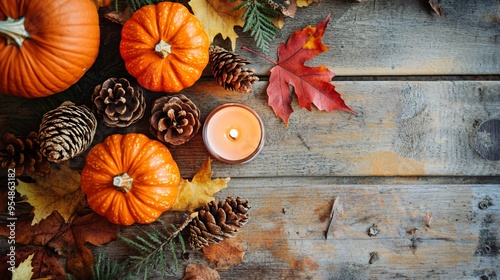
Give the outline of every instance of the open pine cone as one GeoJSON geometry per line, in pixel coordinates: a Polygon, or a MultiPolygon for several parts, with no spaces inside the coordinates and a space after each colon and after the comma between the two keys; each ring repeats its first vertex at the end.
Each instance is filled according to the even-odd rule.
{"type": "Polygon", "coordinates": [[[180,145],[186,143],[195,136],[201,127],[200,116],[200,112],[196,105],[188,98],[181,94],[178,95],[164,96],[156,100],[153,105],[150,121],[150,132],[160,140],[165,143],[173,145],[180,145]]]}
{"type": "Polygon", "coordinates": [[[25,139],[18,137],[10,133],[6,133],[0,141],[0,165],[1,169],[15,169],[16,177],[25,174],[29,176],[36,174],[48,174],[50,171],[50,164],[42,154],[41,155],[37,132],[31,132],[25,139]]]}
{"type": "Polygon", "coordinates": [[[211,45],[209,50],[211,70],[219,85],[223,86],[227,90],[239,91],[244,93],[248,93],[252,91],[253,83],[260,79],[254,75],[254,69],[250,68],[244,68],[245,65],[250,64],[250,61],[233,52],[225,50],[226,49],[217,46],[211,45]]]}
{"type": "Polygon", "coordinates": [[[136,122],[143,117],[146,105],[142,90],[139,86],[133,87],[128,80],[124,78],[109,78],[100,85],[96,86],[92,97],[94,105],[93,108],[94,112],[103,117],[103,123],[110,127],[126,127],[136,122]]]}
{"type": "Polygon", "coordinates": [[[222,200],[217,203],[214,200],[198,210],[198,216],[193,219],[189,225],[190,234],[189,239],[189,243],[192,249],[196,250],[202,248],[211,244],[219,242],[226,238],[234,237],[240,228],[247,223],[249,216],[248,211],[251,206],[247,200],[243,200],[238,197],[234,199],[231,197],[227,197],[226,200],[222,200]]]}
{"type": "Polygon", "coordinates": [[[77,106],[70,101],[66,101],[57,108],[47,112],[43,116],[39,129],[40,150],[42,155],[46,156],[49,161],[58,163],[75,157],[84,152],[92,143],[97,127],[97,121],[91,110],[85,106],[77,106]]]}

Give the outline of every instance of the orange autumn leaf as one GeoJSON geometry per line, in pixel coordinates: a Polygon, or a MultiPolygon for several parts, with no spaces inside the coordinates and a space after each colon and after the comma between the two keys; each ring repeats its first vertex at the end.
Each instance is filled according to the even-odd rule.
{"type": "Polygon", "coordinates": [[[185,270],[185,274],[182,280],[191,280],[195,279],[212,280],[220,280],[221,278],[218,272],[215,270],[205,265],[201,264],[188,264],[185,270]]]}
{"type": "Polygon", "coordinates": [[[221,241],[221,242],[210,245],[202,248],[203,254],[215,267],[216,270],[225,270],[231,267],[238,265],[243,262],[243,258],[245,254],[246,250],[246,245],[242,241],[237,238],[229,238],[221,241]]]}
{"type": "Polygon", "coordinates": [[[305,66],[304,63],[329,49],[329,47],[323,44],[322,39],[328,23],[330,19],[330,15],[323,21],[318,23],[316,27],[308,26],[302,30],[295,31],[290,37],[286,45],[282,43],[278,48],[278,63],[265,58],[276,65],[271,70],[269,85],[267,89],[268,99],[268,103],[273,109],[276,115],[283,119],[288,127],[288,121],[290,116],[293,111],[291,104],[292,99],[290,89],[290,84],[294,88],[300,107],[305,108],[311,112],[313,103],[318,109],[330,112],[334,110],[342,110],[356,114],[357,113],[348,107],[335,89],[335,86],[331,83],[334,73],[322,65],[314,67],[305,66]]]}

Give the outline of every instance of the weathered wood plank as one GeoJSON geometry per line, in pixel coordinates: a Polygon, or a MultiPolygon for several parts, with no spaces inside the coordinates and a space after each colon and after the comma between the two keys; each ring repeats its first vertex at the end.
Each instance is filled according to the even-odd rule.
{"type": "MultiPolygon", "coordinates": [[[[230,187],[217,194],[221,199],[227,195],[244,197],[252,202],[251,220],[240,232],[237,238],[246,245],[247,249],[243,263],[226,271],[219,271],[223,279],[416,279],[444,277],[448,279],[477,279],[482,275],[493,276],[498,275],[500,267],[498,260],[500,226],[499,185],[337,185],[329,183],[327,179],[296,178],[292,180],[280,178],[269,179],[234,179],[229,182],[230,187]],[[324,237],[332,203],[336,196],[338,200],[338,214],[332,223],[328,240],[324,237]],[[369,236],[366,231],[375,224],[380,231],[376,236],[369,236]],[[369,265],[371,252],[377,252],[379,258],[369,265]],[[485,201],[491,202],[486,208],[479,205],[485,201]],[[427,225],[427,217],[430,213],[432,218],[427,225]]],[[[109,246],[105,249],[119,259],[128,253],[124,247],[109,246]]],[[[192,253],[190,262],[206,262],[200,254],[192,253]]],[[[133,234],[136,229],[127,228],[123,234],[133,234]]]]}
{"type": "MultiPolygon", "coordinates": [[[[299,9],[295,18],[286,18],[282,38],[276,38],[270,46],[269,58],[277,59],[276,49],[279,43],[286,41],[291,33],[308,25],[314,25],[331,14],[331,21],[323,39],[325,45],[331,47],[329,51],[312,60],[311,65],[324,64],[339,76],[402,75],[427,75],[500,74],[500,51],[499,28],[500,6],[496,0],[473,1],[459,0],[444,0],[440,2],[443,13],[441,18],[431,10],[428,1],[384,0],[368,0],[362,1],[323,1],[319,4],[312,4],[308,7],[299,9]]],[[[251,59],[258,74],[268,74],[272,65],[253,55],[239,49],[242,44],[254,48],[253,40],[241,32],[237,44],[237,52],[251,59]]],[[[217,41],[215,42],[229,49],[230,43],[217,41]]]]}
{"type": "MultiPolygon", "coordinates": [[[[235,166],[214,162],[219,176],[242,177],[299,176],[419,176],[423,175],[442,176],[491,176],[500,174],[500,162],[485,159],[475,150],[476,130],[483,121],[500,116],[500,83],[491,81],[458,81],[454,82],[440,81],[340,81],[335,83],[349,106],[360,113],[355,115],[344,112],[325,112],[314,109],[310,112],[299,107],[295,100],[293,104],[294,111],[287,128],[282,120],[276,117],[268,105],[265,90],[268,82],[258,82],[252,95],[225,91],[213,82],[200,82],[181,92],[189,96],[200,108],[203,122],[211,110],[219,105],[230,102],[239,102],[250,106],[256,110],[264,121],[266,132],[266,141],[263,151],[250,163],[235,166]]],[[[190,177],[195,174],[208,155],[200,132],[190,143],[170,149],[180,166],[183,177],[190,177]]],[[[106,128],[101,123],[93,143],[99,143],[107,136],[114,133],[141,132],[153,137],[149,131],[149,111],[139,123],[126,129],[106,128]]],[[[84,154],[72,161],[73,167],[79,169],[84,165],[84,154]]],[[[37,103],[30,100],[24,110],[37,111],[37,103]]],[[[147,93],[148,105],[162,93],[147,93]]],[[[39,125],[33,122],[32,129],[37,130],[39,125]]]]}
{"type": "MultiPolygon", "coordinates": [[[[266,132],[266,143],[261,153],[252,162],[241,165],[230,165],[213,161],[218,176],[242,177],[308,176],[415,176],[432,175],[487,176],[500,175],[500,162],[483,159],[474,149],[475,132],[481,122],[500,114],[500,83],[487,81],[433,82],[353,82],[344,81],[336,83],[347,104],[357,111],[358,115],[342,112],[308,111],[299,107],[295,100],[293,106],[296,111],[292,114],[288,129],[280,118],[276,117],[267,103],[267,98],[263,92],[267,82],[258,82],[254,94],[242,94],[225,91],[212,82],[199,83],[183,92],[199,105],[203,119],[218,105],[229,102],[240,102],[254,108],[264,121],[266,132]]],[[[204,146],[200,132],[190,143],[170,149],[180,166],[183,177],[192,177],[209,154],[204,146]]],[[[94,142],[98,143],[107,135],[132,131],[142,132],[153,137],[149,132],[148,113],[140,123],[127,129],[108,129],[101,125],[94,142]]],[[[73,161],[74,168],[83,168],[84,156],[73,161]]],[[[150,94],[147,98],[156,98],[159,94],[150,94]]]]}

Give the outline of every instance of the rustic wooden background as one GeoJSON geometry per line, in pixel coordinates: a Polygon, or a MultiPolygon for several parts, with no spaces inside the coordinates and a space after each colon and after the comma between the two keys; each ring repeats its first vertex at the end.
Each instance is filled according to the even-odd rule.
{"type": "MultiPolygon", "coordinates": [[[[182,91],[200,107],[203,120],[216,106],[229,102],[239,102],[254,108],[264,121],[266,132],[265,147],[256,159],[244,165],[231,165],[213,161],[214,177],[231,177],[228,188],[217,194],[219,200],[229,195],[249,199],[252,205],[250,222],[237,235],[246,248],[243,264],[219,272],[224,279],[500,279],[500,161],[490,159],[499,153],[500,139],[479,137],[478,130],[483,122],[500,118],[500,1],[439,0],[443,15],[439,16],[432,10],[427,0],[342,0],[324,0],[299,10],[294,18],[286,18],[282,37],[273,40],[268,57],[277,59],[276,49],[294,30],[313,25],[331,15],[331,20],[323,41],[331,49],[311,61],[309,65],[324,64],[338,75],[332,80],[348,105],[359,114],[300,109],[295,99],[288,129],[267,104],[266,88],[271,65],[257,56],[239,49],[243,45],[256,49],[252,39],[238,28],[237,52],[250,59],[260,78],[251,94],[224,91],[208,73],[192,87],[182,91]],[[332,204],[336,198],[335,214],[327,238],[325,238],[332,204]],[[366,231],[375,224],[381,232],[370,237],[366,231]],[[378,259],[369,259],[372,252],[377,252],[378,259]],[[430,214],[432,218],[430,225],[426,221],[430,214]]],[[[194,176],[208,155],[199,133],[190,143],[171,149],[185,179],[194,176]]],[[[134,131],[149,134],[147,115],[139,123],[125,130],[100,127],[94,142],[101,142],[108,134],[134,131]]],[[[116,241],[104,249],[121,259],[129,252],[116,241]]],[[[199,252],[192,252],[189,262],[208,263],[199,252]]],[[[84,166],[84,156],[72,160],[72,166],[78,170],[84,166]]],[[[217,37],[214,43],[230,49],[230,42],[217,37]]],[[[500,125],[488,126],[492,135],[499,135],[500,125]]],[[[147,97],[150,103],[162,94],[149,93],[147,97]]],[[[136,229],[128,227],[123,233],[132,235],[136,229]]],[[[7,122],[10,117],[3,114],[0,121],[7,122]]],[[[120,30],[118,24],[108,30],[120,30]]],[[[172,279],[182,279],[182,272],[172,279]]],[[[164,217],[174,219],[168,212],[164,217]]]]}

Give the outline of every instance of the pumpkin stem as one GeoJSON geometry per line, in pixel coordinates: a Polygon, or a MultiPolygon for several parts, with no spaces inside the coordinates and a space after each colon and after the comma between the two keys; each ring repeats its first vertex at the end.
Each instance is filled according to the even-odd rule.
{"type": "Polygon", "coordinates": [[[20,47],[25,39],[30,38],[29,34],[26,30],[24,24],[25,17],[22,17],[16,20],[7,16],[7,19],[3,21],[0,21],[0,35],[6,39],[6,44],[11,45],[15,45],[20,47]]]}
{"type": "Polygon", "coordinates": [[[161,58],[165,58],[170,54],[172,53],[171,49],[171,45],[166,42],[162,40],[160,40],[160,41],[155,47],[154,52],[160,56],[161,58]]]}
{"type": "Polygon", "coordinates": [[[126,194],[127,193],[129,192],[132,187],[133,179],[128,173],[124,172],[115,176],[113,179],[113,184],[116,188],[118,190],[126,194]]]}

